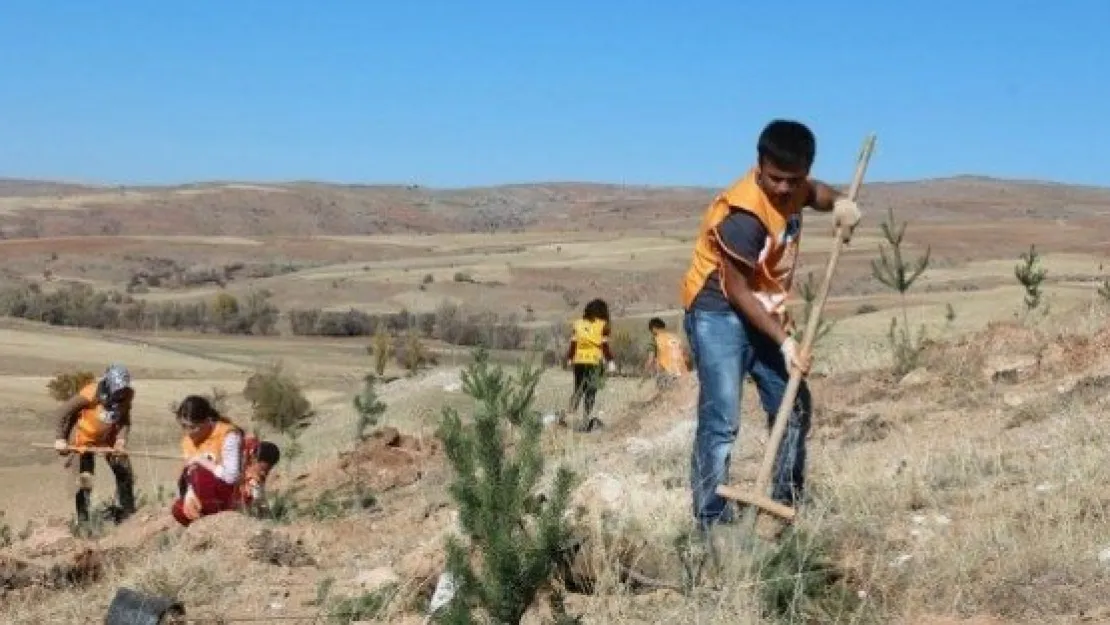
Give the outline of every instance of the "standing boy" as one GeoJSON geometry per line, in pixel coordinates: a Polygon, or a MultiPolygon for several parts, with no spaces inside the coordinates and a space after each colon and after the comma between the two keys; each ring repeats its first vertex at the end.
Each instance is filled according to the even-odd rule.
{"type": "MultiPolygon", "coordinates": [[[[715,491],[727,479],[732,449],[739,431],[740,399],[744,377],[752,375],[770,426],[782,400],[792,367],[808,372],[809,360],[788,332],[785,303],[791,287],[799,250],[803,206],[832,213],[847,242],[861,215],[856,204],[826,184],[808,177],[815,158],[815,137],[808,127],[796,121],[774,120],[764,128],[758,139],[756,164],[746,174],[717,196],[706,210],[694,246],[691,264],[681,284],[685,327],[698,376],[699,390],[696,433],[691,461],[694,516],[703,530],[718,522],[731,522],[734,512],[715,491]]],[[[776,460],[772,498],[792,507],[803,489],[807,433],[810,425],[811,399],[803,380],[776,460]]]]}

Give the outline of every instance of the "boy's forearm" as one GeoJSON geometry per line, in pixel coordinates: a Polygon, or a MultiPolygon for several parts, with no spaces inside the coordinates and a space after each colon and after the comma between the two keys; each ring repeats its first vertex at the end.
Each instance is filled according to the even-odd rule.
{"type": "Polygon", "coordinates": [[[761,332],[773,340],[776,345],[781,345],[789,336],[774,317],[764,309],[762,305],[749,290],[729,297],[733,306],[739,309],[744,318],[755,326],[761,332]]]}
{"type": "Polygon", "coordinates": [[[811,207],[821,212],[831,212],[837,199],[843,196],[843,194],[829,185],[819,180],[813,180],[811,184],[813,188],[811,207]]]}
{"type": "Polygon", "coordinates": [[[781,345],[789,336],[779,322],[762,305],[748,286],[745,278],[735,266],[725,262],[725,268],[722,272],[722,281],[727,299],[732,306],[761,332],[773,340],[776,345],[781,345]]]}

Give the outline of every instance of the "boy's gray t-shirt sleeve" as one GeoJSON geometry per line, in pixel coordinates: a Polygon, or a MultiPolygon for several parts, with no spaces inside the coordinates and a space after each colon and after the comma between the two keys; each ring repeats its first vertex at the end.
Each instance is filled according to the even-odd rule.
{"type": "Polygon", "coordinates": [[[749,266],[755,266],[766,244],[767,231],[759,219],[749,212],[744,210],[734,210],[731,214],[719,223],[715,229],[715,234],[718,244],[726,255],[749,266]]]}

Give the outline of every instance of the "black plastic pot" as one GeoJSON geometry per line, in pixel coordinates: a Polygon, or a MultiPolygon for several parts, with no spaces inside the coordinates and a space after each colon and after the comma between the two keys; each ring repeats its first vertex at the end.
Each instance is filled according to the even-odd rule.
{"type": "Polygon", "coordinates": [[[104,621],[105,625],[165,625],[171,622],[170,617],[183,617],[185,613],[184,606],[177,601],[163,597],[145,594],[126,588],[119,588],[110,605],[104,621]]]}

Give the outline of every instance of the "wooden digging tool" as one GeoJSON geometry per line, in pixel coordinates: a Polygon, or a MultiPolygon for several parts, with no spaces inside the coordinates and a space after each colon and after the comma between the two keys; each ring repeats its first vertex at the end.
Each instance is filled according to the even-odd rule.
{"type": "MultiPolygon", "coordinates": [[[[163,454],[152,452],[148,452],[128,450],[118,451],[110,447],[84,447],[68,446],[68,451],[75,454],[84,453],[123,455],[134,457],[141,457],[165,460],[173,460],[183,462],[183,457],[179,455],[163,454]]],[[[54,450],[53,444],[30,443],[33,448],[54,450]]]]}
{"type": "MultiPolygon", "coordinates": [[[[718,496],[749,504],[756,508],[757,518],[759,511],[766,511],[788,522],[792,522],[797,514],[795,509],[775,501],[767,495],[768,488],[781,442],[787,426],[803,376],[802,372],[796,368],[791,370],[789,380],[781,403],[778,409],[753,492],[746,492],[734,486],[722,485],[716,489],[718,496]]],[[[843,245],[842,230],[838,226],[824,276],[808,319],[802,343],[800,353],[809,355],[815,337],[834,271],[843,245]]],[[[875,142],[875,134],[866,137],[859,155],[856,170],[847,195],[849,199],[856,201],[875,142]]]]}

